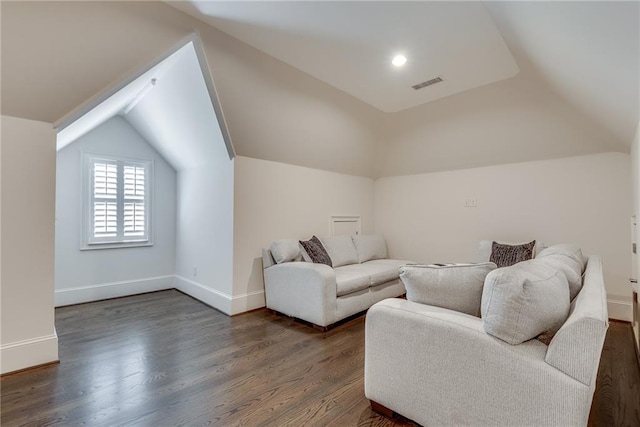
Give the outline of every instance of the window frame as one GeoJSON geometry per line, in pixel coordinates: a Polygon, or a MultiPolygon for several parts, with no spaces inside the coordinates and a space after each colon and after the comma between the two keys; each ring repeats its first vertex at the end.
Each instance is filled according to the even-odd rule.
{"type": "Polygon", "coordinates": [[[135,247],[153,246],[153,191],[154,171],[152,159],[136,158],[81,152],[81,203],[82,207],[81,228],[81,237],[80,250],[90,250],[135,247]],[[93,213],[94,193],[94,177],[93,164],[100,161],[117,163],[118,183],[116,199],[117,203],[116,211],[118,220],[117,229],[118,237],[94,237],[94,217],[93,213]],[[144,197],[145,217],[145,236],[137,237],[126,237],[123,230],[124,214],[124,166],[131,166],[144,167],[145,173],[145,193],[144,197]]]}

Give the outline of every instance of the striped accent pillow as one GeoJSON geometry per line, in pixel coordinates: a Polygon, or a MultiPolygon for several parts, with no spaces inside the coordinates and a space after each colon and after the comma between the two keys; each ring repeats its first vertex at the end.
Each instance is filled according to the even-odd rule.
{"type": "Polygon", "coordinates": [[[499,267],[508,267],[523,261],[529,260],[533,258],[533,253],[536,241],[534,240],[531,242],[519,245],[513,245],[501,244],[495,241],[492,242],[492,249],[490,259],[490,261],[495,263],[499,267]]]}

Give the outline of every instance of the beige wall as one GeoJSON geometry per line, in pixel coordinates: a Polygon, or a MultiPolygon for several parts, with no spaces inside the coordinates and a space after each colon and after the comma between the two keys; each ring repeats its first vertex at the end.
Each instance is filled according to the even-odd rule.
{"type": "Polygon", "coordinates": [[[330,235],[330,216],[335,215],[361,215],[362,233],[371,233],[374,229],[374,181],[369,178],[348,175],[244,157],[237,157],[235,162],[234,227],[234,314],[264,305],[261,252],[261,248],[267,248],[273,240],[285,238],[308,239],[314,234],[320,237],[330,235]]]}
{"type": "MultiPolygon", "coordinates": [[[[640,221],[640,122],[639,120],[634,139],[631,146],[632,197],[631,195],[632,202],[631,215],[636,215],[636,221],[640,221]]],[[[632,256],[632,276],[639,279],[640,272],[637,267],[640,266],[640,247],[635,256],[632,256]]],[[[636,241],[640,236],[640,227],[636,227],[636,241]]]]}
{"type": "Polygon", "coordinates": [[[630,269],[629,246],[630,242],[629,223],[631,180],[630,155],[618,153],[607,153],[594,155],[445,172],[384,178],[375,182],[375,196],[376,230],[387,238],[391,255],[398,258],[429,262],[457,262],[474,259],[475,242],[484,239],[515,241],[541,240],[548,245],[559,243],[576,243],[588,254],[600,254],[603,258],[606,286],[610,301],[610,316],[626,318],[629,314],[630,290],[628,284],[630,269]],[[471,198],[479,198],[478,208],[464,208],[464,201],[471,198]]]}
{"type": "Polygon", "coordinates": [[[54,241],[56,138],[51,124],[3,116],[1,120],[2,159],[1,168],[2,229],[1,242],[1,348],[1,373],[12,371],[57,360],[58,354],[57,339],[54,323],[54,241]]]}
{"type": "Polygon", "coordinates": [[[615,151],[629,153],[628,145],[614,140],[611,135],[588,119],[537,80],[521,74],[513,78],[467,91],[401,112],[385,116],[376,159],[376,177],[403,175],[566,157],[587,154],[615,151]]]}
{"type": "Polygon", "coordinates": [[[2,105],[4,114],[49,122],[55,122],[85,101],[132,73],[139,71],[196,29],[200,34],[236,151],[240,155],[357,175],[372,176],[376,134],[374,126],[382,113],[327,84],[265,54],[162,2],[3,2],[1,19],[3,92],[2,105]]]}

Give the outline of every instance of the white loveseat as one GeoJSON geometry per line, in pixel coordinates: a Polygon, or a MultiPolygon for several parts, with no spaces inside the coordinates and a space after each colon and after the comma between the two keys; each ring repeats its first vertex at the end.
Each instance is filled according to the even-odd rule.
{"type": "Polygon", "coordinates": [[[591,256],[588,260],[580,289],[568,308],[568,315],[548,345],[535,338],[513,345],[488,334],[482,318],[436,306],[398,299],[389,299],[376,304],[369,310],[366,321],[365,366],[365,394],[375,409],[393,411],[424,425],[560,426],[587,426],[601,352],[608,324],[606,297],[600,256],[591,256]]]}
{"type": "Polygon", "coordinates": [[[402,295],[406,292],[399,278],[399,267],[410,261],[388,259],[386,243],[383,237],[377,236],[358,235],[320,238],[332,261],[334,267],[303,261],[298,241],[293,239],[280,240],[272,243],[269,249],[263,249],[263,270],[267,308],[289,316],[307,321],[319,329],[326,330],[338,321],[366,310],[375,303],[384,299],[402,295]]]}

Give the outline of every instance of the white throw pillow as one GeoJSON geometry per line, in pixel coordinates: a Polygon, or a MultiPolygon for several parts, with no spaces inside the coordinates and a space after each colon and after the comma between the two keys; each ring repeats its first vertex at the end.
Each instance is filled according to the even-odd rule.
{"type": "Polygon", "coordinates": [[[285,262],[302,261],[302,256],[298,240],[292,239],[283,239],[272,242],[270,246],[271,253],[276,263],[279,264],[285,262]]]}
{"type": "Polygon", "coordinates": [[[350,235],[344,235],[334,237],[320,238],[321,242],[331,259],[332,265],[334,268],[340,266],[358,263],[358,254],[350,235]]]}
{"type": "Polygon", "coordinates": [[[588,259],[588,257],[584,256],[581,250],[577,245],[573,244],[557,244],[549,247],[545,247],[545,250],[553,248],[556,251],[560,250],[569,252],[576,256],[580,261],[582,268],[581,273],[584,273],[588,259]]]}
{"type": "Polygon", "coordinates": [[[405,286],[407,299],[411,301],[445,308],[476,316],[480,316],[480,307],[484,283],[486,275],[497,267],[494,263],[488,262],[477,264],[425,265],[405,265],[400,267],[400,277],[405,286]]]}
{"type": "Polygon", "coordinates": [[[357,251],[359,264],[370,260],[381,259],[387,259],[387,251],[386,242],[383,236],[379,235],[354,235],[352,239],[357,251]]]}
{"type": "Polygon", "coordinates": [[[486,276],[482,297],[481,312],[484,330],[489,334],[513,345],[532,339],[545,332],[558,330],[567,319],[570,307],[568,281],[563,272],[539,260],[534,259],[522,262],[509,267],[495,269],[486,276]]]}

